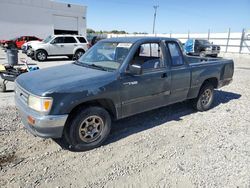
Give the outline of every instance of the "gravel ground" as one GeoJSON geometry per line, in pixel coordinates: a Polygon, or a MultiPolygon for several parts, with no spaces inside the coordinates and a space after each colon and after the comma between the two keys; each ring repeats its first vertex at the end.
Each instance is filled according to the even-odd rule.
{"type": "Polygon", "coordinates": [[[242,187],[246,188],[250,187],[250,81],[250,56],[240,57],[234,56],[235,68],[234,83],[215,92],[215,101],[212,109],[202,113],[193,111],[188,102],[180,103],[131,117],[114,123],[110,136],[104,146],[85,152],[72,152],[62,149],[57,143],[50,139],[43,139],[33,136],[25,130],[21,124],[19,116],[13,104],[12,92],[8,92],[8,100],[2,100],[5,94],[0,93],[0,147],[0,187],[131,187],[242,187]]]}

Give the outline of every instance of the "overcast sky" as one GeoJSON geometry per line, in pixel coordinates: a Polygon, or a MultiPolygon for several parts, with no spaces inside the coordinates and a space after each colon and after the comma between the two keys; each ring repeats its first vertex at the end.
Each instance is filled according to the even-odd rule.
{"type": "Polygon", "coordinates": [[[171,31],[174,33],[185,33],[189,30],[191,32],[206,32],[210,28],[211,32],[226,32],[230,27],[233,32],[241,32],[243,28],[250,30],[250,0],[174,0],[57,0],[64,2],[85,5],[88,7],[87,14],[87,27],[96,30],[124,30],[131,33],[134,32],[143,32],[152,33],[153,17],[154,12],[153,5],[159,5],[156,22],[156,33],[168,33],[171,31]]]}

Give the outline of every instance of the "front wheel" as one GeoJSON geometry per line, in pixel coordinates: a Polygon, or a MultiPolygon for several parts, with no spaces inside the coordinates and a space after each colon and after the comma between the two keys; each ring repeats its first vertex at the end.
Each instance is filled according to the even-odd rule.
{"type": "Polygon", "coordinates": [[[39,50],[35,52],[35,57],[37,61],[45,61],[47,59],[47,55],[48,56],[46,51],[42,50],[39,50]]]}
{"type": "Polygon", "coordinates": [[[206,55],[205,51],[201,51],[200,53],[200,57],[206,57],[206,55]]]}
{"type": "Polygon", "coordinates": [[[199,111],[205,111],[210,109],[212,105],[214,97],[214,88],[212,84],[208,83],[204,85],[203,85],[201,89],[197,98],[192,101],[193,103],[194,110],[195,109],[199,111]]]}
{"type": "Polygon", "coordinates": [[[78,110],[70,119],[72,119],[68,121],[64,131],[64,136],[65,140],[68,144],[70,149],[76,151],[84,151],[92,149],[98,147],[105,141],[109,134],[111,127],[111,119],[109,113],[104,109],[100,107],[94,106],[95,107],[90,107],[83,109],[78,110]]]}

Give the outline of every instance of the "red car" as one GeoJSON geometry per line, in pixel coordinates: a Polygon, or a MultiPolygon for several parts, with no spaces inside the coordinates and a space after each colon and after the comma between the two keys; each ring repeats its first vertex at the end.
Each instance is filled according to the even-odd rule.
{"type": "Polygon", "coordinates": [[[12,46],[16,47],[20,49],[23,44],[30,41],[41,41],[43,40],[34,36],[20,36],[22,37],[18,37],[8,40],[0,40],[0,42],[3,46],[8,47],[12,46]]]}

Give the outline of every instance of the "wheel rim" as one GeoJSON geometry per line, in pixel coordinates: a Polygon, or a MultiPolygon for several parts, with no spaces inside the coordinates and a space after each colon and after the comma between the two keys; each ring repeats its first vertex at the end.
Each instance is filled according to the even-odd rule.
{"type": "Polygon", "coordinates": [[[83,52],[79,51],[78,53],[77,51],[76,58],[79,59],[83,54],[83,52]]]}
{"type": "Polygon", "coordinates": [[[79,128],[79,136],[82,141],[86,143],[90,143],[96,141],[101,135],[102,131],[104,127],[104,123],[101,117],[97,116],[89,116],[82,122],[79,128]]]}
{"type": "Polygon", "coordinates": [[[38,59],[41,60],[45,60],[46,58],[46,57],[45,53],[41,52],[40,51],[37,55],[38,59]]]}
{"type": "Polygon", "coordinates": [[[203,106],[206,106],[211,102],[212,98],[212,91],[210,89],[206,89],[203,93],[201,97],[201,102],[203,106]]]}
{"type": "Polygon", "coordinates": [[[205,57],[205,53],[203,52],[201,52],[201,57],[205,57]]]}

